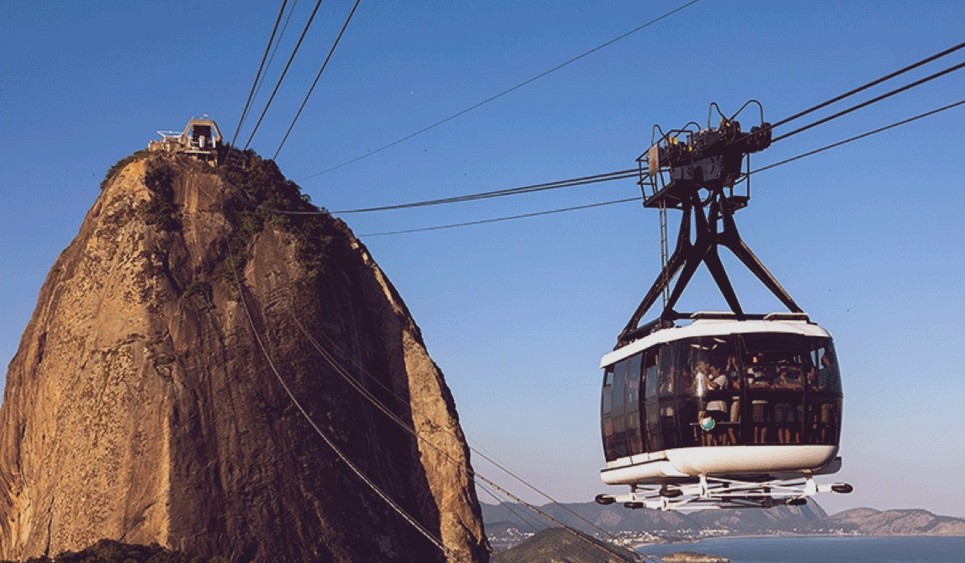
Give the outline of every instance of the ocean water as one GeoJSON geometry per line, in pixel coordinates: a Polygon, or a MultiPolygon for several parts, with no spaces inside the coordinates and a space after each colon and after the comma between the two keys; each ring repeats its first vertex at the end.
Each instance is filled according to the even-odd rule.
{"type": "Polygon", "coordinates": [[[757,563],[852,562],[905,563],[918,562],[965,563],[965,537],[812,537],[766,537],[709,539],[693,543],[677,543],[648,546],[641,549],[641,553],[658,556],[680,551],[690,551],[723,556],[736,563],[752,562],[757,563]]]}

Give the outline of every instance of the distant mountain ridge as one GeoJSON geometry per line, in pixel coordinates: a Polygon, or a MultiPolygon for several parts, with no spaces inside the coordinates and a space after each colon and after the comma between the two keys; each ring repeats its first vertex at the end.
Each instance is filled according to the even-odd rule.
{"type": "MultiPolygon", "coordinates": [[[[687,513],[627,509],[618,505],[603,506],[593,503],[550,504],[540,508],[567,525],[590,534],[599,533],[594,526],[608,533],[642,542],[679,540],[738,535],[858,535],[887,536],[902,535],[965,536],[965,519],[938,515],[922,509],[878,510],[870,508],[856,508],[829,516],[816,502],[811,501],[800,507],[779,506],[768,509],[708,510],[687,513]]],[[[532,515],[521,505],[489,505],[481,502],[486,530],[494,547],[510,547],[537,531],[550,527],[532,515]]]]}
{"type": "Polygon", "coordinates": [[[837,513],[828,519],[855,527],[854,532],[864,535],[921,535],[944,536],[965,536],[965,519],[938,515],[922,509],[902,509],[881,511],[869,508],[857,508],[837,513]]]}

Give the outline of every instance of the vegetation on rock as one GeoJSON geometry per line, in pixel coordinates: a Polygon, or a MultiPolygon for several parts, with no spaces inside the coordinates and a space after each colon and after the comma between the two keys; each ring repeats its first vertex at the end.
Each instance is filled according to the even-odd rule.
{"type": "Polygon", "coordinates": [[[236,197],[226,203],[225,215],[234,228],[229,238],[229,262],[226,275],[243,270],[248,261],[247,248],[253,237],[267,225],[293,236],[296,241],[299,261],[305,269],[306,281],[311,281],[325,270],[327,261],[331,254],[333,238],[345,235],[337,230],[336,222],[326,210],[312,205],[310,197],[302,193],[299,186],[284,176],[273,161],[261,159],[252,149],[242,152],[245,164],[241,167],[227,167],[222,170],[222,176],[232,190],[236,190],[236,197]]]}
{"type": "Polygon", "coordinates": [[[178,231],[181,227],[178,208],[173,199],[174,192],[173,185],[174,173],[167,167],[153,162],[145,175],[145,184],[152,193],[152,197],[138,206],[137,212],[147,224],[156,226],[160,231],[178,231]]]}

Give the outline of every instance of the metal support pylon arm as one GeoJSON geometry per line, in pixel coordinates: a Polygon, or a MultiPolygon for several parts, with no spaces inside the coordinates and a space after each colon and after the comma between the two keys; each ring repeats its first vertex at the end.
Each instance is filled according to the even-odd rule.
{"type": "Polygon", "coordinates": [[[740,236],[733,217],[733,211],[724,206],[722,215],[724,227],[721,233],[719,242],[730,250],[765,286],[771,293],[777,297],[788,310],[795,313],[802,313],[803,311],[758,258],[740,236]]]}
{"type": "MultiPolygon", "coordinates": [[[[682,215],[677,241],[674,251],[664,267],[635,311],[630,320],[618,338],[618,345],[627,341],[632,333],[638,328],[639,322],[660,296],[665,289],[675,277],[680,269],[684,264],[685,256],[690,250],[692,246],[689,236],[691,223],[690,210],[686,208],[682,215]]],[[[665,313],[668,308],[665,304],[665,313]]]]}

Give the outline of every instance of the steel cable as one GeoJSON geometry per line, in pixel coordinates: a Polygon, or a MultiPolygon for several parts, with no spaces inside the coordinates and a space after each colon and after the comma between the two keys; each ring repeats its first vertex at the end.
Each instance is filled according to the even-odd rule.
{"type": "Polygon", "coordinates": [[[313,22],[319,8],[323,0],[318,0],[315,5],[311,14],[274,88],[261,114],[243,149],[248,149],[252,140],[260,126],[280,87],[305,37],[313,22]]]}
{"type": "Polygon", "coordinates": [[[277,17],[273,27],[267,44],[246,102],[237,126],[231,141],[231,145],[234,145],[235,141],[249,110],[262,76],[262,72],[273,43],[278,26],[284,12],[288,0],[283,0],[277,17]]]}
{"type": "Polygon", "coordinates": [[[654,24],[694,4],[700,0],[692,0],[644,23],[629,31],[624,33],[549,69],[488,98],[385,145],[325,170],[301,178],[297,181],[302,181],[322,175],[344,167],[379,153],[438,127],[528,85],[617,42],[654,24]]]}
{"type": "Polygon", "coordinates": [[[361,0],[356,0],[349,14],[346,19],[313,82],[302,102],[277,149],[271,159],[275,160],[286,142],[316,86],[331,58],[355,12],[361,0]]]}

